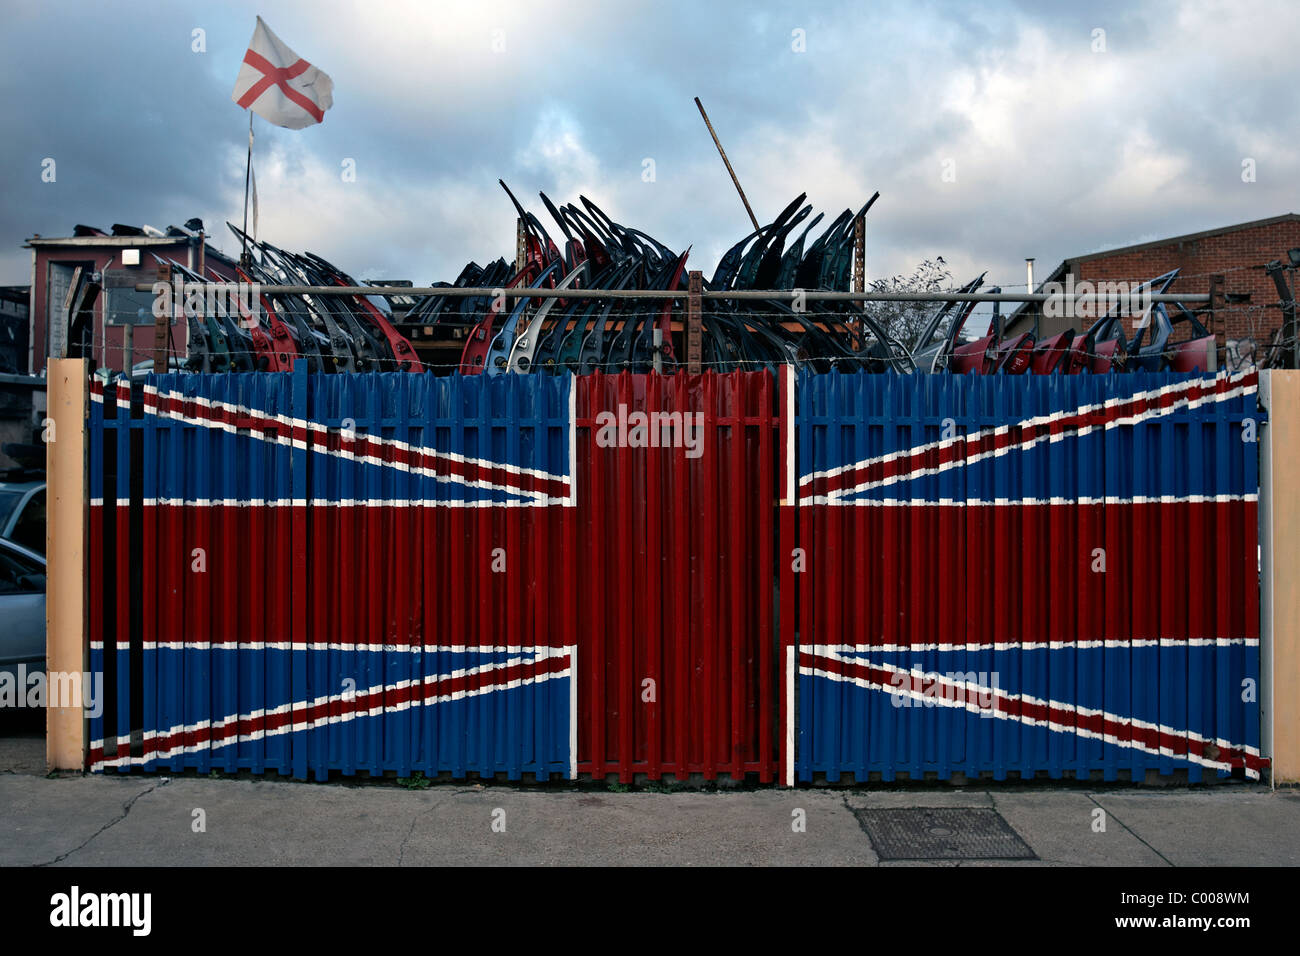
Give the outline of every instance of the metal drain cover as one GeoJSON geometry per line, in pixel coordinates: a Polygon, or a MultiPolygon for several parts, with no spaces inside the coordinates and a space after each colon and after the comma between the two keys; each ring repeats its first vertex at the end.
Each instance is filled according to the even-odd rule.
{"type": "Polygon", "coordinates": [[[880,860],[923,860],[1036,859],[1034,853],[996,810],[982,808],[910,808],[906,809],[857,809],[853,811],[868,834],[880,860]]]}

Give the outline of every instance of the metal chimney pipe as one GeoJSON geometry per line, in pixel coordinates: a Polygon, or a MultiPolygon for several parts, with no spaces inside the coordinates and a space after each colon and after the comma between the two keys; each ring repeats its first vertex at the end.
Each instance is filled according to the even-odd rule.
{"type": "Polygon", "coordinates": [[[1031,294],[1034,290],[1034,262],[1035,260],[1032,256],[1025,259],[1026,266],[1027,284],[1026,292],[1031,294]]]}

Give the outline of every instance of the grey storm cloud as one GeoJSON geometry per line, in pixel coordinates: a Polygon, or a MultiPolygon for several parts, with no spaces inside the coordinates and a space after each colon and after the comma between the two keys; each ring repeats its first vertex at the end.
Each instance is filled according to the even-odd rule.
{"type": "Polygon", "coordinates": [[[200,215],[228,250],[236,245],[221,224],[241,217],[247,115],[229,100],[234,78],[259,12],[287,43],[334,78],[336,102],[322,125],[295,132],[255,122],[260,236],[285,247],[315,251],[362,278],[452,279],[470,258],[482,262],[513,250],[513,209],[495,182],[501,177],[541,215],[538,189],[560,201],[588,195],[614,217],[692,253],[692,263],[706,270],[751,228],[691,100],[702,97],[760,219],[772,216],[800,191],[829,216],[883,193],[868,220],[868,275],[908,272],[922,259],[943,255],[961,280],[981,270],[1008,287],[1023,275],[1023,256],[1049,265],[1067,255],[1293,211],[1298,179],[1295,36],[1300,35],[1300,7],[1287,3],[834,3],[815,8],[764,3],[319,3],[10,3],[0,44],[0,89],[9,107],[0,153],[7,185],[0,221],[0,282],[26,283],[31,263],[21,243],[32,234],[68,235],[75,224],[149,223],[161,228],[200,215]],[[57,182],[41,182],[41,162],[56,160],[57,182]],[[1255,162],[1256,182],[1241,181],[1244,160],[1255,162]],[[340,178],[344,160],[355,163],[355,183],[340,178]],[[193,51],[194,30],[203,30],[204,52],[193,51]]]}

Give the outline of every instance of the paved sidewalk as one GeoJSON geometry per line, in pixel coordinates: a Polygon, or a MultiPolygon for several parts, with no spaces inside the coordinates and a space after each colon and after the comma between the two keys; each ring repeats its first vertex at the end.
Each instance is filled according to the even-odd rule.
{"type": "MultiPolygon", "coordinates": [[[[1148,866],[1300,864],[1300,792],[1234,785],[1194,790],[993,788],[616,793],[596,788],[549,790],[466,784],[415,790],[383,785],[315,784],[271,780],[94,776],[44,777],[9,765],[0,776],[0,865],[448,865],[452,864],[909,865],[881,860],[854,810],[913,807],[964,807],[994,809],[1031,849],[1035,859],[1014,861],[1015,865],[1137,865],[1148,866]],[[1098,808],[1105,811],[1106,832],[1095,832],[1098,808]],[[806,832],[793,832],[799,810],[806,820],[806,832]],[[199,809],[207,832],[193,832],[199,809]]],[[[996,865],[1005,861],[972,860],[968,865],[996,865]]]]}

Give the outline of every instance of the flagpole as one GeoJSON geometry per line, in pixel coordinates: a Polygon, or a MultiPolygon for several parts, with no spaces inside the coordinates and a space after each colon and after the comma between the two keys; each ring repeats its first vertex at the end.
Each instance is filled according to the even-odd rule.
{"type": "Polygon", "coordinates": [[[247,268],[250,264],[247,248],[248,209],[249,193],[249,187],[251,172],[251,153],[253,141],[253,110],[249,108],[249,135],[247,155],[245,190],[243,217],[243,228],[241,238],[241,265],[247,268]]]}

